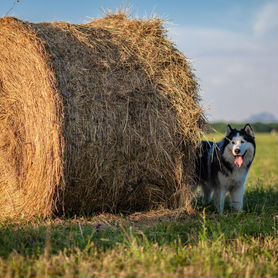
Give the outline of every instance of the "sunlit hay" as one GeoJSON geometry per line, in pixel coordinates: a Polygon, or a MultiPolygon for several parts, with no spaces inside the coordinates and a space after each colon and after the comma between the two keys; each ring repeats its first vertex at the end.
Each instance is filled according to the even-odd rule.
{"type": "Polygon", "coordinates": [[[12,18],[0,19],[0,218],[30,218],[34,216],[49,216],[54,213],[81,214],[89,214],[96,211],[125,212],[153,209],[162,207],[191,209],[190,204],[194,183],[194,160],[204,121],[203,112],[199,105],[198,86],[187,59],[180,53],[166,37],[161,20],[155,19],[145,21],[128,19],[123,13],[96,20],[88,24],[78,25],[63,23],[49,23],[31,24],[12,18]]]}

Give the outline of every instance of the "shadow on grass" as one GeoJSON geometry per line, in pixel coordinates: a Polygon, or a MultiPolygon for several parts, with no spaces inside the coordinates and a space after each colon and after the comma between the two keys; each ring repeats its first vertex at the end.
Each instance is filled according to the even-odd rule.
{"type": "Polygon", "coordinates": [[[278,209],[278,190],[274,190],[273,188],[269,188],[267,189],[257,187],[259,188],[250,188],[247,192],[245,198],[245,208],[246,212],[255,213],[277,213],[278,209]]]}
{"type": "Polygon", "coordinates": [[[103,250],[113,248],[116,243],[123,240],[123,235],[114,228],[108,228],[101,230],[100,224],[95,225],[93,224],[85,224],[81,225],[75,222],[71,223],[68,219],[59,221],[59,223],[46,223],[43,221],[38,221],[42,223],[15,225],[6,225],[0,228],[0,257],[7,257],[10,253],[15,252],[27,256],[39,256],[46,252],[53,254],[56,254],[66,249],[76,250],[77,248],[83,250],[90,247],[92,245],[103,250]]]}
{"type": "MultiPolygon", "coordinates": [[[[245,195],[244,202],[244,207],[243,209],[244,213],[255,213],[259,214],[266,213],[278,213],[278,190],[274,190],[273,188],[264,189],[266,188],[255,188],[257,187],[248,189],[245,195]]],[[[202,197],[198,196],[196,200],[195,209],[201,211],[205,208],[208,213],[217,213],[217,212],[212,203],[206,206],[202,205],[202,197]]],[[[234,211],[231,208],[229,197],[227,197],[225,204],[225,211],[230,213],[234,211]]]]}

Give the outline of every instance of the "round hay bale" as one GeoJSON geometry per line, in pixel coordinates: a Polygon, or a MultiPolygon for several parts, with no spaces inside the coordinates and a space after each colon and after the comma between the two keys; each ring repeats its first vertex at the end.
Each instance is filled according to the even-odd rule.
{"type": "Polygon", "coordinates": [[[96,20],[88,24],[76,25],[65,23],[27,23],[14,18],[4,18],[0,20],[0,218],[30,218],[36,216],[49,216],[56,212],[65,212],[71,214],[89,214],[96,211],[116,211],[129,212],[163,207],[174,208],[184,207],[189,209],[194,183],[194,158],[204,122],[203,112],[199,104],[198,85],[187,60],[166,37],[161,20],[133,20],[120,13],[96,20]]]}

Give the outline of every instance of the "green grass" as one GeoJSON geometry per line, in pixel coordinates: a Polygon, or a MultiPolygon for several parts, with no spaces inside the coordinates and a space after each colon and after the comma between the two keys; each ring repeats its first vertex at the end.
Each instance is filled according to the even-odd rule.
{"type": "Polygon", "coordinates": [[[249,177],[245,201],[245,212],[240,214],[233,213],[227,209],[225,215],[219,216],[211,208],[204,209],[196,203],[196,215],[162,218],[158,212],[149,220],[143,217],[138,221],[131,221],[128,217],[104,215],[87,219],[67,219],[37,220],[31,223],[14,224],[10,223],[0,223],[0,277],[178,277],[277,277],[277,257],[278,253],[277,238],[278,177],[278,152],[277,137],[268,135],[257,135],[257,155],[249,177]]]}

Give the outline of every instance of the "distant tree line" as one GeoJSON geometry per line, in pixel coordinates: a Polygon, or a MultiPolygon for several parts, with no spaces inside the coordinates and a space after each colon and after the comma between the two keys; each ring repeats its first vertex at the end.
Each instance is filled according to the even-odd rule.
{"type": "MultiPolygon", "coordinates": [[[[267,123],[255,122],[257,123],[252,123],[251,125],[255,132],[260,133],[266,133],[275,131],[278,132],[278,123],[267,123]]],[[[216,130],[217,132],[224,133],[226,132],[227,124],[226,122],[212,122],[214,123],[210,123],[209,126],[208,130],[209,132],[213,132],[216,130]]],[[[228,123],[234,128],[241,129],[245,124],[246,123],[228,123]]]]}

